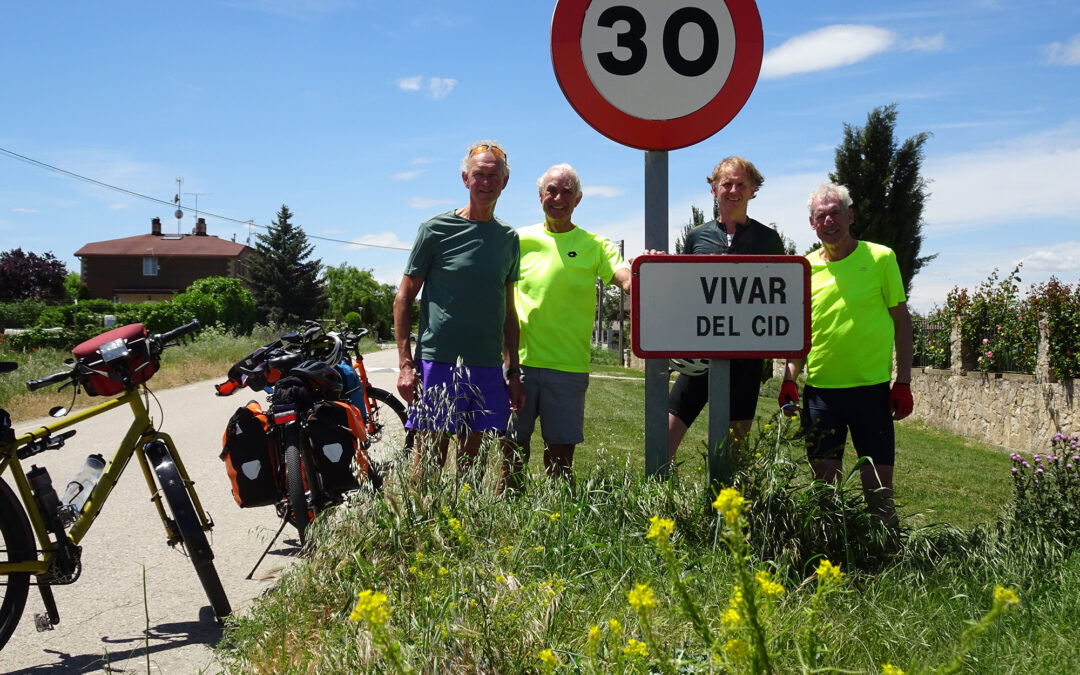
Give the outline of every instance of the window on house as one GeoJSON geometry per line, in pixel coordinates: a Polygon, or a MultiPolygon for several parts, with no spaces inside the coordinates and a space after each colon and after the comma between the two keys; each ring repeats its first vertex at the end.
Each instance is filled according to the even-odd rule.
{"type": "Polygon", "coordinates": [[[158,263],[158,259],[155,257],[149,256],[143,258],[143,276],[157,276],[159,268],[158,263]]]}

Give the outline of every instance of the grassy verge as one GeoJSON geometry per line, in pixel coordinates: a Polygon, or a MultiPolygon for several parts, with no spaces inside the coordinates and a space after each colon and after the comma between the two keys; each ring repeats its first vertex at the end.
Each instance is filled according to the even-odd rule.
{"type": "Polygon", "coordinates": [[[642,478],[642,383],[631,370],[621,379],[594,377],[588,393],[586,443],[578,447],[574,488],[542,480],[540,454],[533,452],[531,490],[521,499],[497,499],[490,488],[498,451],[491,451],[486,479],[433,472],[418,480],[395,476],[381,495],[364,494],[316,523],[307,563],[289,568],[279,587],[243,616],[232,619],[219,655],[230,672],[811,672],[882,672],[886,663],[919,673],[957,662],[957,672],[1074,672],[1080,665],[1080,647],[1073,637],[1080,624],[1080,596],[1060,590],[1077,587],[1080,571],[1073,534],[1018,527],[1005,508],[1013,498],[1007,454],[914,424],[898,424],[897,495],[908,528],[899,553],[862,514],[857,485],[833,495],[807,486],[801,444],[772,412],[776,402],[763,396],[753,452],[736,481],[748,502],[744,525],[729,528],[711,507],[704,480],[704,417],[687,438],[677,481],[662,483],[642,478]],[[844,575],[822,593],[815,550],[842,566],[844,575]],[[653,518],[670,519],[669,549],[659,546],[653,518]],[[1018,589],[1022,612],[1008,612],[1013,598],[995,585],[1018,589]],[[739,546],[758,554],[749,558],[732,553],[739,546]]]}

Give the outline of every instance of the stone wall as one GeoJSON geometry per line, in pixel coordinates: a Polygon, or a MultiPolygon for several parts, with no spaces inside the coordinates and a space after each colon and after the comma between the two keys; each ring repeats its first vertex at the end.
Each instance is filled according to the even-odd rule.
{"type": "Polygon", "coordinates": [[[1031,452],[1048,449],[1051,435],[1059,431],[1071,434],[1080,432],[1080,402],[1075,395],[1073,379],[1062,383],[1037,381],[1036,376],[925,369],[912,372],[913,416],[936,428],[1013,450],[1031,452]]]}

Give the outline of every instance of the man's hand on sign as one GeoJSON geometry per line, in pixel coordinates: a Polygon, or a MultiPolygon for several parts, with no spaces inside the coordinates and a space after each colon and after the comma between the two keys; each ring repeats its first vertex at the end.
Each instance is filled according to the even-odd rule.
{"type": "Polygon", "coordinates": [[[890,409],[893,413],[893,420],[901,420],[910,415],[913,411],[913,400],[909,384],[905,383],[894,383],[889,394],[889,403],[890,409]]]}
{"type": "Polygon", "coordinates": [[[784,414],[789,417],[797,416],[799,409],[799,395],[795,382],[790,380],[783,380],[778,400],[779,406],[784,414]]]}

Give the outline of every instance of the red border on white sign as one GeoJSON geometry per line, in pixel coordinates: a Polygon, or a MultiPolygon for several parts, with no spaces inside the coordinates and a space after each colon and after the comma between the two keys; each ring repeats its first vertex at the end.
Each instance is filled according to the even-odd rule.
{"type": "Polygon", "coordinates": [[[730,74],[721,89],[708,104],[688,115],[666,120],[650,120],[634,117],[618,109],[604,98],[595,87],[586,70],[581,49],[582,30],[586,11],[593,0],[558,0],[552,20],[551,39],[552,60],[556,77],[562,90],[576,112],[596,130],[616,142],[643,150],[671,150],[690,146],[711,136],[728,124],[744,106],[756,84],[763,55],[763,35],[760,17],[755,0],[724,0],[732,19],[736,38],[735,54],[730,74]]]}

